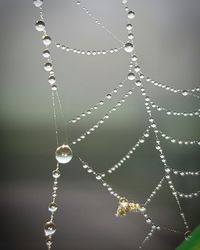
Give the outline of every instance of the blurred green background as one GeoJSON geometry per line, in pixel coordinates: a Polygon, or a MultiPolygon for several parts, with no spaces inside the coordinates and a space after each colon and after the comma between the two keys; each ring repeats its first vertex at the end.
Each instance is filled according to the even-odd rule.
{"type": "MultiPolygon", "coordinates": [[[[39,18],[38,9],[33,6],[32,1],[18,0],[0,0],[0,48],[1,58],[0,62],[1,88],[0,94],[1,144],[1,200],[0,205],[2,220],[1,225],[0,248],[4,250],[45,249],[43,233],[43,225],[49,215],[47,208],[50,198],[52,181],[51,172],[56,163],[54,158],[55,144],[55,134],[52,113],[51,95],[47,81],[47,75],[42,68],[44,61],[41,55],[43,48],[39,32],[35,31],[34,24],[39,18]]],[[[179,0],[175,1],[155,0],[146,0],[142,1],[130,0],[129,7],[137,14],[133,22],[134,28],[136,49],[143,72],[156,80],[183,89],[199,86],[200,45],[200,0],[179,0]]],[[[57,232],[54,238],[55,249],[68,250],[122,250],[136,249],[150,229],[141,216],[132,214],[124,218],[116,218],[117,201],[95,180],[84,172],[78,160],[74,159],[68,166],[63,166],[61,181],[59,185],[58,199],[59,209],[56,215],[57,232]]],[[[128,55],[122,51],[118,53],[104,56],[81,56],[74,54],[66,54],[52,46],[51,50],[66,122],[70,120],[97,102],[126,77],[128,62],[128,55]]],[[[80,156],[99,172],[106,170],[117,162],[136,142],[148,125],[143,100],[137,90],[128,100],[104,125],[84,141],[73,147],[74,154],[80,156]]],[[[84,12],[72,1],[58,1],[48,0],[44,6],[47,27],[49,34],[55,42],[60,42],[75,48],[86,49],[106,49],[116,47],[120,45],[102,29],[94,24],[84,12]]],[[[151,135],[146,142],[122,168],[106,179],[119,194],[143,203],[163,175],[163,168],[157,152],[153,148],[156,139],[151,135]]],[[[84,4],[111,30],[124,41],[128,40],[125,27],[127,20],[120,0],[99,1],[83,0],[84,4]]],[[[149,213],[155,223],[184,232],[184,228],[174,200],[166,184],[149,206],[149,213]]],[[[167,116],[154,110],[153,114],[161,131],[181,139],[199,139],[199,118],[181,118],[167,116]]],[[[169,165],[180,170],[199,170],[199,147],[174,145],[163,140],[162,143],[169,165]]],[[[164,107],[179,111],[193,111],[199,108],[199,101],[190,97],[182,97],[147,84],[147,91],[152,100],[164,107]]],[[[126,87],[98,112],[76,125],[68,128],[70,141],[76,138],[105,114],[132,85],[128,82],[126,87]]],[[[183,235],[165,231],[155,232],[151,240],[144,245],[144,249],[159,250],[173,250],[183,239],[183,235]]],[[[189,200],[181,200],[182,206],[191,229],[197,226],[200,220],[199,209],[199,198],[189,200]]],[[[191,192],[199,190],[199,177],[175,177],[174,181],[177,189],[182,192],[191,192]]]]}

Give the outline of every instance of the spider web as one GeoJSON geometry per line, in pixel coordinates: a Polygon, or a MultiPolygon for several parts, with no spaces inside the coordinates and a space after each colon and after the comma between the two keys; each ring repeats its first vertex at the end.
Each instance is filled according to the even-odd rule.
{"type": "MultiPolygon", "coordinates": [[[[165,133],[159,128],[152,114],[152,110],[165,113],[167,116],[200,117],[200,113],[199,109],[194,111],[186,112],[171,110],[155,103],[148,95],[146,89],[146,85],[149,84],[163,89],[176,95],[180,95],[184,98],[188,96],[199,99],[198,93],[200,89],[199,87],[185,90],[175,88],[152,79],[144,74],[139,66],[134,43],[133,38],[129,38],[129,42],[134,46],[130,54],[130,60],[127,75],[115,88],[108,93],[100,100],[95,104],[68,122],[67,125],[72,125],[78,123],[100,109],[105,103],[110,101],[116,93],[120,93],[129,81],[134,82],[134,87],[131,87],[117,102],[111,109],[107,111],[101,119],[100,119],[91,127],[68,145],[75,145],[84,140],[93,133],[111,118],[112,114],[118,110],[135,92],[138,88],[143,99],[149,123],[135,144],[126,152],[122,158],[106,171],[98,174],[93,167],[81,157],[78,156],[84,170],[93,175],[107,190],[110,194],[118,200],[119,204],[116,214],[118,216],[124,216],[130,212],[137,212],[142,214],[146,222],[150,227],[148,234],[144,238],[139,248],[142,248],[145,243],[149,240],[156,231],[162,230],[166,230],[177,233],[182,233],[182,232],[158,224],[149,216],[148,207],[162,188],[164,183],[168,184],[168,189],[171,193],[177,205],[178,211],[184,226],[184,232],[185,238],[188,238],[191,232],[183,210],[181,205],[180,198],[194,198],[198,196],[200,191],[196,191],[189,193],[185,193],[178,190],[175,185],[173,179],[173,174],[181,177],[186,176],[198,176],[200,171],[184,171],[173,168],[168,164],[161,140],[162,138],[174,144],[183,145],[200,145],[200,141],[194,140],[181,140],[165,133]],[[163,167],[163,175],[155,187],[143,203],[133,201],[129,201],[124,196],[117,193],[105,180],[106,176],[110,175],[122,167],[130,158],[134,156],[137,149],[145,143],[150,134],[155,140],[154,146],[157,152],[163,167]]],[[[56,47],[68,53],[75,53],[81,56],[92,56],[105,55],[109,53],[116,53],[125,48],[127,44],[122,41],[114,34],[87,9],[79,0],[75,2],[92,20],[109,34],[122,45],[121,47],[101,50],[86,50],[71,48],[61,43],[55,43],[56,47]]],[[[58,135],[57,116],[57,112],[55,102],[55,97],[58,100],[59,108],[64,120],[62,105],[56,88],[52,92],[53,108],[56,132],[56,136],[58,135]]],[[[124,0],[122,2],[124,6],[126,14],[130,11],[128,7],[128,1],[124,0]]],[[[42,10],[39,17],[44,20],[42,10]]],[[[128,35],[131,35],[131,29],[128,28],[128,35]]],[[[131,24],[131,19],[128,19],[128,25],[131,24]]],[[[51,56],[49,60],[52,63],[51,56]]],[[[57,136],[57,145],[59,145],[57,136]]],[[[60,169],[58,164],[57,169],[60,169]]]]}

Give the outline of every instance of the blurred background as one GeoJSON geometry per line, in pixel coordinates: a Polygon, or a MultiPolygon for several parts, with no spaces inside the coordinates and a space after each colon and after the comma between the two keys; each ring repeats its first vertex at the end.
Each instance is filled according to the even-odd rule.
{"type": "MultiPolygon", "coordinates": [[[[43,226],[49,217],[47,207],[51,197],[52,178],[50,173],[55,166],[54,152],[56,147],[54,126],[52,116],[51,95],[47,80],[48,75],[43,71],[43,66],[41,34],[35,30],[34,25],[39,18],[39,11],[33,5],[31,0],[0,0],[0,51],[1,55],[0,66],[1,83],[0,100],[1,142],[1,167],[0,184],[1,200],[0,204],[1,220],[0,249],[5,250],[46,249],[43,233],[43,226]]],[[[62,175],[60,179],[57,202],[60,206],[56,216],[57,231],[55,235],[53,249],[66,250],[124,250],[137,249],[150,229],[140,214],[131,214],[121,218],[116,218],[117,201],[90,175],[83,170],[76,156],[70,164],[62,167],[62,175]]],[[[145,74],[158,81],[182,89],[190,88],[199,86],[200,45],[200,0],[179,0],[175,1],[155,0],[129,0],[129,7],[136,12],[136,17],[133,21],[136,49],[140,64],[145,74]]],[[[52,45],[51,50],[66,122],[83,112],[100,100],[126,77],[129,55],[123,51],[103,56],[84,56],[63,52],[52,45]]],[[[114,165],[137,141],[147,127],[147,119],[142,98],[137,90],[123,106],[118,109],[107,122],[92,135],[72,148],[75,156],[79,155],[98,172],[102,172],[114,165]]],[[[72,1],[58,1],[48,0],[44,5],[47,30],[53,41],[62,43],[77,49],[106,49],[121,46],[113,38],[98,26],[72,1]]],[[[155,139],[152,133],[144,145],[136,151],[133,157],[125,163],[123,167],[105,179],[119,194],[143,203],[158,183],[163,173],[163,167],[154,148],[155,139]]],[[[127,39],[127,32],[125,27],[127,20],[120,0],[83,0],[82,3],[111,30],[125,42],[127,39]]],[[[183,232],[184,228],[174,199],[169,191],[169,187],[165,184],[149,206],[149,213],[155,223],[183,232]]],[[[153,111],[156,122],[162,131],[174,137],[185,140],[199,140],[199,118],[170,117],[161,112],[153,111]]],[[[198,170],[200,157],[198,146],[175,145],[161,140],[169,165],[180,170],[198,170]]],[[[199,109],[199,100],[188,96],[184,97],[170,93],[147,83],[147,93],[156,103],[169,109],[189,112],[199,109]]],[[[83,132],[95,124],[119,99],[132,86],[129,81],[121,92],[98,111],[76,125],[69,126],[68,131],[70,141],[74,140],[83,132]]],[[[145,250],[174,250],[183,239],[183,235],[162,230],[155,233],[151,240],[144,245],[145,250]]],[[[181,199],[181,203],[190,227],[193,229],[199,224],[200,218],[199,210],[200,206],[199,198],[194,199],[181,199]]],[[[173,177],[176,188],[182,192],[192,192],[200,189],[198,177],[173,177]]]]}

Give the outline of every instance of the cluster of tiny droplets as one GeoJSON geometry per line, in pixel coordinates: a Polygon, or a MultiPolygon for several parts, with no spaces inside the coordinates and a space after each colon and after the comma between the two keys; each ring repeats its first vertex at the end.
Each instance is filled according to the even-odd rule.
{"type": "Polygon", "coordinates": [[[102,185],[107,189],[110,194],[118,199],[122,198],[121,197],[118,193],[114,191],[110,185],[105,182],[103,178],[107,175],[104,173],[97,173],[93,168],[89,166],[89,164],[84,161],[79,157],[79,159],[81,163],[84,170],[86,170],[89,174],[93,174],[98,181],[101,181],[102,185]]]}
{"type": "Polygon", "coordinates": [[[172,87],[169,86],[159,82],[151,79],[150,77],[146,77],[146,82],[150,82],[151,83],[155,86],[162,88],[168,91],[170,91],[176,94],[179,93],[177,94],[182,94],[184,96],[192,96],[196,98],[200,98],[200,96],[197,95],[190,92],[199,92],[200,90],[200,88],[199,87],[186,90],[179,89],[172,87]]]}
{"type": "Polygon", "coordinates": [[[92,56],[101,55],[105,55],[110,53],[111,54],[119,52],[120,50],[124,48],[124,46],[122,46],[118,48],[113,48],[101,50],[83,50],[72,48],[71,48],[68,46],[58,43],[55,43],[56,47],[60,49],[65,51],[66,52],[71,52],[82,55],[92,56]]]}
{"type": "Polygon", "coordinates": [[[165,175],[159,182],[152,192],[149,196],[144,204],[144,208],[145,207],[152,201],[152,199],[157,193],[161,188],[163,183],[165,179],[165,175]]]}
{"type": "Polygon", "coordinates": [[[190,176],[188,175],[193,176],[198,176],[200,172],[200,171],[182,171],[171,168],[172,173],[175,175],[186,176],[190,176]]]}
{"type": "Polygon", "coordinates": [[[80,118],[86,117],[88,115],[92,114],[94,110],[98,110],[100,106],[103,106],[107,100],[111,100],[113,96],[113,94],[115,94],[120,90],[118,89],[124,87],[124,83],[126,82],[126,79],[124,80],[118,84],[118,86],[116,87],[103,98],[93,106],[91,107],[86,111],[82,113],[75,118],[69,121],[69,123],[76,123],[82,119],[80,118]]]}
{"type": "Polygon", "coordinates": [[[187,193],[179,192],[176,193],[180,196],[178,197],[185,198],[194,198],[199,196],[200,192],[200,191],[196,191],[198,192],[187,193]]]}
{"type": "Polygon", "coordinates": [[[69,121],[69,123],[78,123],[83,117],[87,117],[87,116],[92,114],[94,110],[99,110],[99,108],[103,106],[106,102],[107,101],[112,99],[114,95],[115,94],[119,92],[119,90],[123,89],[124,85],[125,87],[124,82],[125,84],[127,80],[132,81],[136,78],[135,77],[134,73],[131,72],[132,64],[132,62],[130,62],[129,65],[129,72],[127,77],[116,86],[113,90],[106,94],[104,98],[101,99],[101,100],[91,107],[86,111],[82,113],[75,118],[69,121]]]}
{"type": "MultiPolygon", "coordinates": [[[[199,175],[199,171],[181,171],[170,168],[167,164],[158,135],[159,132],[162,137],[174,143],[189,145],[200,145],[200,141],[184,141],[176,139],[163,133],[158,129],[151,112],[151,107],[156,109],[159,111],[165,111],[167,115],[184,116],[199,116],[199,110],[194,112],[178,112],[172,111],[155,104],[147,95],[143,84],[142,79],[166,90],[186,96],[200,97],[194,93],[199,92],[200,88],[194,88],[186,90],[182,90],[171,87],[153,80],[149,77],[145,77],[140,68],[136,54],[133,42],[134,35],[132,31],[133,27],[131,21],[135,17],[135,13],[128,8],[128,0],[122,0],[127,17],[127,23],[126,27],[128,34],[128,41],[125,43],[118,38],[95,17],[86,7],[82,6],[81,1],[76,1],[91,19],[108,33],[116,40],[124,46],[107,50],[88,50],[88,51],[70,48],[55,42],[56,47],[68,52],[73,52],[82,55],[104,55],[108,53],[113,53],[117,52],[123,48],[126,52],[131,54],[131,61],[127,78],[112,91],[106,95],[106,97],[76,118],[69,122],[75,123],[81,119],[81,118],[91,114],[93,110],[98,109],[98,106],[103,105],[107,99],[111,99],[114,93],[117,93],[119,88],[123,87],[124,83],[127,79],[133,81],[134,79],[135,86],[140,88],[141,93],[144,98],[146,110],[149,118],[150,128],[155,132],[156,142],[155,148],[158,150],[161,161],[164,166],[164,175],[150,195],[144,204],[142,211],[141,211],[146,221],[146,223],[151,225],[151,229],[150,231],[142,243],[140,247],[151,237],[155,230],[160,230],[160,226],[156,226],[149,217],[146,212],[146,207],[161,188],[164,180],[167,181],[177,204],[186,229],[185,235],[186,239],[190,233],[189,228],[180,204],[178,197],[187,198],[193,198],[199,195],[200,191],[194,192],[188,194],[177,191],[171,179],[171,173],[182,176],[192,175],[190,176],[199,175]]],[[[49,72],[49,76],[48,81],[52,89],[52,93],[57,90],[55,75],[53,68],[50,52],[48,48],[52,41],[50,37],[47,35],[42,9],[43,0],[34,0],[34,5],[40,9],[40,20],[36,22],[36,30],[43,33],[43,44],[45,45],[45,49],[42,54],[45,59],[48,59],[44,65],[45,71],[49,72]]],[[[45,225],[45,233],[47,237],[46,243],[49,249],[51,249],[52,241],[52,236],[56,230],[53,220],[55,211],[57,210],[57,206],[55,202],[58,181],[56,180],[60,177],[59,166],[58,164],[57,167],[53,172],[54,184],[53,186],[52,201],[49,205],[49,210],[51,213],[50,220],[45,225]]],[[[76,140],[71,143],[74,144],[85,139],[85,137],[95,131],[105,120],[109,118],[110,114],[116,110],[118,106],[121,106],[132,93],[133,87],[108,113],[91,128],[76,140]]],[[[107,189],[109,193],[118,199],[122,198],[112,188],[111,186],[104,181],[105,173],[97,173],[85,162],[80,158],[79,158],[84,169],[89,173],[93,174],[98,181],[101,181],[102,185],[107,189]]],[[[149,129],[147,129],[138,141],[119,162],[106,171],[111,174],[122,165],[133,153],[136,149],[145,142],[145,138],[149,136],[149,129]]],[[[162,227],[163,228],[174,232],[178,232],[175,230],[162,227]]],[[[54,109],[54,118],[56,121],[56,112],[54,109]]],[[[57,128],[55,133],[58,133],[57,128]]]]}
{"type": "Polygon", "coordinates": [[[155,226],[154,224],[151,228],[151,229],[141,244],[140,248],[139,246],[140,250],[142,247],[146,242],[147,241],[148,241],[151,236],[152,238],[152,236],[155,231],[155,230],[159,230],[160,228],[155,226]]]}
{"type": "Polygon", "coordinates": [[[158,131],[164,139],[168,140],[173,143],[177,143],[181,145],[183,144],[186,145],[195,145],[195,144],[200,146],[200,141],[187,141],[181,140],[174,138],[171,136],[167,135],[161,131],[159,129],[158,131]]]}
{"type": "Polygon", "coordinates": [[[54,215],[58,208],[58,205],[56,204],[56,200],[58,185],[58,179],[60,176],[59,165],[57,165],[57,167],[54,171],[53,169],[52,175],[54,179],[53,185],[52,200],[49,204],[48,209],[51,214],[50,216],[50,220],[46,222],[46,223],[44,227],[45,234],[46,238],[46,244],[48,247],[48,249],[51,249],[52,243],[53,243],[52,238],[53,235],[56,231],[56,227],[54,221],[53,223],[54,217],[54,215]]]}
{"type": "Polygon", "coordinates": [[[118,107],[122,106],[123,103],[125,103],[128,97],[133,94],[134,87],[128,91],[127,94],[125,94],[121,100],[117,102],[117,104],[111,109],[107,112],[108,113],[94,125],[79,137],[71,143],[74,145],[82,141],[89,135],[90,135],[100,127],[105,121],[106,120],[110,118],[110,114],[111,114],[116,111],[118,107]]]}
{"type": "Polygon", "coordinates": [[[190,112],[179,112],[170,110],[155,104],[153,101],[150,101],[152,108],[154,108],[158,111],[164,111],[167,115],[180,116],[189,117],[196,116],[200,117],[200,112],[199,108],[198,111],[190,112]]]}
{"type": "Polygon", "coordinates": [[[149,129],[147,129],[139,139],[135,145],[129,150],[127,154],[123,157],[112,167],[107,170],[108,173],[110,174],[117,170],[119,167],[123,166],[124,163],[129,159],[130,159],[133,154],[136,150],[141,145],[145,142],[146,138],[149,137],[149,129]]]}
{"type": "Polygon", "coordinates": [[[112,32],[93,15],[86,7],[82,5],[81,1],[76,1],[76,4],[81,7],[81,8],[95,23],[96,24],[98,25],[103,29],[117,41],[120,42],[124,47],[124,42],[120,39],[112,32]]]}

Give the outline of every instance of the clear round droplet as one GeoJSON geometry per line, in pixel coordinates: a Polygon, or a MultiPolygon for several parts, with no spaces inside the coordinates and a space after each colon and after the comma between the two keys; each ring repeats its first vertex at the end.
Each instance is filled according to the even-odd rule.
{"type": "Polygon", "coordinates": [[[51,221],[49,221],[45,224],[44,229],[45,236],[49,236],[53,235],[56,231],[56,227],[54,223],[51,221]]]}
{"type": "Polygon", "coordinates": [[[48,208],[50,212],[54,212],[58,209],[58,205],[54,202],[51,202],[48,207],[48,208]]]}
{"type": "Polygon", "coordinates": [[[71,148],[67,145],[63,145],[57,148],[55,153],[56,157],[56,159],[59,163],[64,164],[65,164],[71,161],[71,160],[73,156],[73,154],[71,148]]]}
{"type": "Polygon", "coordinates": [[[132,24],[127,24],[126,27],[128,31],[132,30],[133,27],[132,24]]]}
{"type": "Polygon", "coordinates": [[[51,87],[52,90],[55,91],[57,90],[57,85],[53,84],[51,87]]]}
{"type": "Polygon", "coordinates": [[[135,66],[135,68],[134,68],[136,72],[139,72],[140,71],[140,67],[139,66],[135,66]]]}
{"type": "Polygon", "coordinates": [[[133,39],[134,37],[133,33],[129,33],[128,36],[129,39],[133,39]]]}
{"type": "Polygon", "coordinates": [[[131,72],[128,74],[128,79],[130,80],[134,80],[135,78],[135,74],[131,72]]]}
{"type": "Polygon", "coordinates": [[[61,177],[59,176],[61,175],[59,170],[57,169],[52,172],[52,176],[57,179],[57,178],[61,177]]]}
{"type": "Polygon", "coordinates": [[[44,45],[48,46],[49,45],[50,45],[52,41],[50,37],[49,36],[45,36],[44,35],[43,40],[44,45]]]}
{"type": "Polygon", "coordinates": [[[35,7],[41,7],[43,4],[43,0],[33,0],[33,5],[34,3],[35,7]]]}
{"type": "Polygon", "coordinates": [[[126,42],[124,49],[126,52],[131,53],[133,50],[133,44],[128,42],[127,44],[126,42]]]}
{"type": "Polygon", "coordinates": [[[141,82],[142,81],[138,80],[135,82],[136,86],[141,86],[141,82]]]}
{"type": "Polygon", "coordinates": [[[122,0],[122,4],[127,4],[128,2],[128,0],[122,0]]]}
{"type": "Polygon", "coordinates": [[[137,56],[135,55],[133,55],[131,59],[133,62],[136,61],[137,61],[137,56]]]}
{"type": "Polygon", "coordinates": [[[187,96],[188,95],[188,91],[187,90],[183,90],[182,93],[183,96],[187,96]]]}
{"type": "Polygon", "coordinates": [[[184,235],[186,240],[189,240],[191,237],[191,231],[187,231],[187,233],[186,231],[184,235]]]}
{"type": "Polygon", "coordinates": [[[50,76],[48,79],[48,82],[52,85],[53,83],[54,85],[56,81],[55,76],[50,76]]]}
{"type": "Polygon", "coordinates": [[[109,99],[111,99],[112,95],[111,97],[111,94],[107,94],[106,98],[109,99]]]}
{"type": "Polygon", "coordinates": [[[102,175],[101,174],[97,174],[96,177],[97,180],[101,180],[102,179],[102,175]]]}
{"type": "Polygon", "coordinates": [[[133,19],[135,17],[135,13],[133,11],[129,11],[128,13],[128,17],[129,19],[133,19]]]}
{"type": "Polygon", "coordinates": [[[40,20],[36,22],[35,26],[36,30],[42,32],[40,31],[44,31],[45,27],[45,23],[42,21],[40,20]]]}
{"type": "Polygon", "coordinates": [[[45,58],[49,58],[50,56],[50,51],[48,50],[44,50],[42,53],[43,57],[45,58]]]}
{"type": "Polygon", "coordinates": [[[51,71],[53,68],[52,64],[48,62],[49,63],[45,63],[44,68],[46,71],[51,71]]]}
{"type": "Polygon", "coordinates": [[[46,241],[46,244],[49,248],[53,243],[52,239],[48,238],[46,241]]]}

